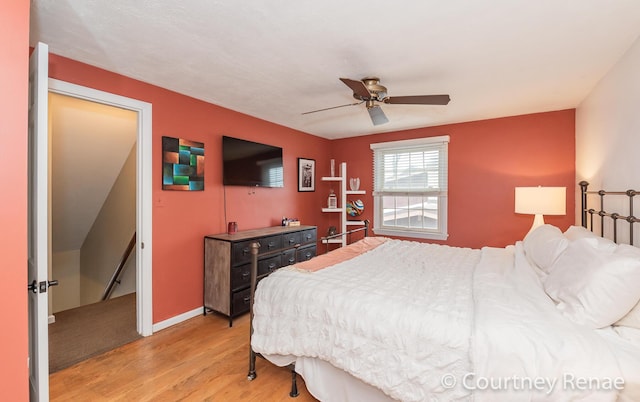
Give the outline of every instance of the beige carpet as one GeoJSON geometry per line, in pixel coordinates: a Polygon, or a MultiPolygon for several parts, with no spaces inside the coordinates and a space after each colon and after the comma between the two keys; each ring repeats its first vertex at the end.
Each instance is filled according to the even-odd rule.
{"type": "Polygon", "coordinates": [[[49,372],[52,373],[63,369],[84,360],[116,348],[141,337],[136,330],[136,293],[114,298],[109,300],[55,313],[56,322],[49,325],[49,372]]]}

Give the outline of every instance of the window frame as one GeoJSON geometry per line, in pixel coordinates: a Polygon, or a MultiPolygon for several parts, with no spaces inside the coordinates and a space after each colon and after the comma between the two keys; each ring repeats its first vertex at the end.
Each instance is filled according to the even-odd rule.
{"type": "Polygon", "coordinates": [[[448,145],[451,138],[447,135],[442,136],[430,137],[370,144],[373,154],[373,164],[374,182],[373,187],[374,213],[373,230],[375,234],[402,237],[437,240],[446,240],[448,236],[447,224],[448,218],[448,145]],[[438,190],[412,191],[381,191],[378,186],[376,175],[376,151],[391,151],[396,150],[400,153],[414,148],[418,150],[428,150],[430,147],[441,151],[439,163],[439,177],[445,181],[443,186],[441,182],[438,190]],[[383,225],[383,205],[382,196],[394,195],[394,192],[398,196],[437,197],[437,219],[438,225],[437,229],[411,228],[401,228],[383,225]]]}

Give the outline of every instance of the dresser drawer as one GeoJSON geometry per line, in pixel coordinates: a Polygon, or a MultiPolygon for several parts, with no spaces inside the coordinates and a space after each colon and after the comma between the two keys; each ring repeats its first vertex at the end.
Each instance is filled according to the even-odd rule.
{"type": "Polygon", "coordinates": [[[291,249],[286,251],[282,253],[281,260],[281,266],[286,266],[294,264],[296,261],[296,251],[295,249],[291,249]]]}
{"type": "Polygon", "coordinates": [[[309,229],[301,232],[302,240],[301,244],[314,243],[315,243],[317,239],[317,230],[315,229],[309,229]]]}
{"type": "Polygon", "coordinates": [[[233,265],[239,265],[249,263],[251,259],[251,244],[255,242],[255,240],[250,240],[246,241],[238,242],[232,244],[232,258],[231,260],[233,265]]]}
{"type": "Polygon", "coordinates": [[[276,255],[276,256],[262,260],[258,260],[258,276],[260,276],[271,273],[278,268],[282,266],[281,264],[282,258],[280,255],[276,255]]]}
{"type": "Polygon", "coordinates": [[[316,246],[314,245],[312,246],[299,248],[296,252],[296,261],[300,262],[309,260],[309,259],[313,258],[316,254],[316,246]]]}
{"type": "Polygon", "coordinates": [[[275,235],[277,236],[272,236],[264,238],[259,240],[260,245],[259,252],[261,254],[270,252],[281,249],[283,246],[283,239],[282,235],[275,235]]]}
{"type": "Polygon", "coordinates": [[[246,264],[244,265],[231,267],[231,289],[234,290],[240,289],[246,287],[250,285],[250,276],[251,264],[246,264]]]}
{"type": "Polygon", "coordinates": [[[250,308],[250,289],[246,289],[241,291],[235,292],[232,295],[232,304],[231,315],[236,316],[243,313],[248,312],[250,308]]]}
{"type": "Polygon", "coordinates": [[[297,244],[301,244],[302,238],[302,233],[300,232],[294,232],[292,233],[288,233],[283,235],[283,247],[289,247],[293,246],[297,244]]]}

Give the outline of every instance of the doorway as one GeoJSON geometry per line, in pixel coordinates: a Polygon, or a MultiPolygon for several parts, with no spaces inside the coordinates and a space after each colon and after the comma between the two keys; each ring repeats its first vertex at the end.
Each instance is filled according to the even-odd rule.
{"type": "MultiPolygon", "coordinates": [[[[135,201],[135,226],[136,242],[132,258],[136,261],[131,263],[135,268],[136,320],[136,332],[144,337],[152,334],[152,308],[151,281],[152,277],[151,262],[152,241],[151,236],[151,168],[152,154],[151,104],[133,99],[49,78],[49,93],[53,96],[62,96],[70,98],[76,101],[82,101],[97,104],[96,106],[106,106],[114,108],[125,114],[132,111],[135,115],[135,148],[129,148],[134,152],[136,178],[135,201]]],[[[80,299],[92,300],[92,296],[83,297],[79,294],[80,299]]],[[[50,298],[50,313],[53,304],[50,298]]],[[[95,152],[103,151],[96,147],[95,152]]],[[[74,166],[79,170],[83,166],[74,166]]],[[[127,152],[127,157],[132,156],[127,152]]]]}
{"type": "Polygon", "coordinates": [[[136,225],[136,163],[137,113],[130,110],[51,92],[48,97],[49,115],[51,222],[51,275],[60,284],[50,290],[49,361],[49,373],[55,372],[139,338],[136,328],[136,279],[135,250],[125,254],[134,240],[136,225]],[[115,269],[119,269],[119,276],[115,276],[115,269]]]}
{"type": "MultiPolygon", "coordinates": [[[[59,285],[51,290],[50,313],[56,313],[101,301],[103,291],[135,230],[136,158],[135,148],[137,135],[137,112],[56,93],[49,93],[49,124],[51,157],[51,229],[52,277],[58,279],[59,285]]],[[[113,297],[135,292],[135,256],[128,260],[122,275],[114,291],[113,297]]]]}

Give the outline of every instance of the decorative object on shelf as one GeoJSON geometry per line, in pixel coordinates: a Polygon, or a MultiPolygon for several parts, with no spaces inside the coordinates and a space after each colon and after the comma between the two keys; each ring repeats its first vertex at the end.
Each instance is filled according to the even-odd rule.
{"type": "Polygon", "coordinates": [[[315,159],[298,158],[298,192],[311,192],[315,191],[315,159]]]}
{"type": "Polygon", "coordinates": [[[328,228],[327,235],[328,236],[332,236],[337,234],[337,230],[335,226],[331,226],[328,228]]]}
{"type": "Polygon", "coordinates": [[[358,178],[350,178],[349,181],[350,189],[353,191],[358,191],[360,186],[360,179],[358,178]]]}
{"type": "Polygon", "coordinates": [[[337,208],[337,195],[335,194],[333,189],[331,189],[328,198],[328,208],[337,208]]]}
{"type": "Polygon", "coordinates": [[[330,162],[330,169],[331,177],[335,177],[335,159],[331,159],[330,162]]]}
{"type": "Polygon", "coordinates": [[[364,203],[360,200],[356,200],[354,201],[348,201],[346,204],[346,211],[348,215],[353,217],[358,216],[362,214],[364,210],[364,203]]]}
{"type": "Polygon", "coordinates": [[[199,191],[204,190],[204,143],[164,136],[162,138],[163,163],[162,190],[199,191]]]}
{"type": "Polygon", "coordinates": [[[301,224],[298,218],[283,218],[282,225],[283,226],[292,226],[290,227],[300,226],[301,224]]]}

